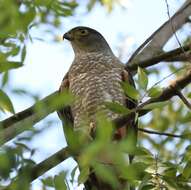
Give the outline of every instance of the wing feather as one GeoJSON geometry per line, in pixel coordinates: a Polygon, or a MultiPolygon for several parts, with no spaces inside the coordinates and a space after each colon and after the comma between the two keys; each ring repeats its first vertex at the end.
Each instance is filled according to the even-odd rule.
{"type": "MultiPolygon", "coordinates": [[[[73,125],[74,119],[72,114],[71,107],[69,106],[65,106],[65,107],[57,111],[59,117],[62,121],[63,122],[71,125],[72,127],[73,125]]],[[[63,92],[64,91],[69,89],[70,81],[69,83],[68,72],[64,77],[62,81],[61,85],[59,89],[59,93],[63,92]]]]}

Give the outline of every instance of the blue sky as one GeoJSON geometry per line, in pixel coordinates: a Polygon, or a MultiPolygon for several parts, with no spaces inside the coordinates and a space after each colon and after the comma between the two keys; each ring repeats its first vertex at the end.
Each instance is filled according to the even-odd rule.
{"type": "MultiPolygon", "coordinates": [[[[44,27],[36,28],[35,27],[31,29],[31,33],[32,37],[41,38],[43,41],[34,40],[33,43],[28,42],[27,49],[27,54],[24,67],[12,71],[11,83],[17,87],[23,87],[32,92],[38,94],[42,97],[46,96],[59,88],[59,86],[64,75],[68,69],[73,59],[73,53],[69,42],[64,41],[60,41],[56,43],[51,41],[50,39],[61,35],[73,27],[80,25],[89,26],[101,32],[111,46],[115,54],[119,56],[119,46],[123,46],[128,50],[124,51],[127,55],[132,52],[132,47],[138,46],[142,42],[163,23],[168,19],[165,0],[131,0],[126,9],[123,9],[118,6],[109,14],[99,4],[94,8],[91,13],[86,14],[82,8],[77,10],[76,16],[65,18],[63,18],[62,27],[58,29],[51,34],[47,34],[43,33],[44,27]],[[123,41],[127,43],[124,46],[123,41]]],[[[61,148],[66,145],[61,124],[55,114],[51,114],[47,119],[55,118],[58,122],[47,130],[41,134],[36,136],[31,143],[32,148],[37,148],[37,152],[34,156],[35,161],[39,162],[48,156],[52,154],[61,148]]],[[[20,98],[12,95],[12,99],[16,109],[16,111],[20,111],[33,104],[33,100],[29,98],[20,98]]],[[[183,1],[179,0],[168,0],[171,13],[175,12],[183,1]]],[[[69,167],[74,163],[70,160],[67,162],[63,163],[64,168],[69,167]]],[[[34,184],[34,189],[38,189],[37,180],[34,184]]],[[[37,126],[41,126],[44,122],[40,122],[37,126]]],[[[123,60],[128,58],[127,56],[123,56],[123,60]]]]}

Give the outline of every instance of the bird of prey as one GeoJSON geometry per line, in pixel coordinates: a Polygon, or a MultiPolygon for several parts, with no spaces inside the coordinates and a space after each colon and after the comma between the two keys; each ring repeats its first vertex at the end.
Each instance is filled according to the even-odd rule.
{"type": "MultiPolygon", "coordinates": [[[[77,98],[71,106],[63,108],[59,112],[59,116],[64,120],[69,121],[72,125],[74,130],[80,128],[84,125],[88,126],[87,131],[90,135],[96,128],[96,116],[98,112],[103,112],[107,118],[113,120],[120,116],[113,112],[106,107],[105,106],[105,102],[115,102],[124,106],[130,109],[134,108],[137,104],[132,100],[126,96],[121,84],[123,81],[127,81],[129,84],[134,85],[131,75],[125,68],[125,67],[113,53],[107,42],[99,32],[91,28],[79,26],[72,29],[64,34],[63,38],[69,40],[72,46],[75,55],[74,60],[68,72],[63,80],[59,90],[61,92],[67,89],[77,98]]],[[[136,124],[133,122],[129,122],[129,124],[117,130],[114,135],[114,139],[118,140],[126,136],[128,129],[133,127],[136,128],[136,124]]],[[[100,185],[97,189],[110,189],[100,185]]],[[[86,189],[90,189],[86,183],[85,185],[86,189]]]]}

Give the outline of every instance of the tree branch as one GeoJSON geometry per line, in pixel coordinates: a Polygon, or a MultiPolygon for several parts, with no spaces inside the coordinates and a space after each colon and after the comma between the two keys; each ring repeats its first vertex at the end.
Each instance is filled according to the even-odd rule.
{"type": "MultiPolygon", "coordinates": [[[[53,99],[60,96],[57,92],[56,92],[52,94],[43,99],[29,108],[15,115],[18,115],[18,117],[13,116],[5,120],[0,122],[0,126],[4,126],[4,131],[3,129],[0,133],[1,141],[0,143],[2,144],[8,141],[13,138],[18,134],[28,129],[31,125],[32,124],[28,125],[28,121],[27,116],[34,119],[31,120],[29,119],[32,123],[33,124],[34,124],[51,113],[57,110],[65,104],[60,104],[53,106],[55,107],[48,106],[53,99]],[[38,104],[44,105],[43,110],[46,110],[46,112],[38,112],[34,111],[35,106],[40,105],[38,104]],[[23,119],[24,117],[24,121],[22,121],[23,119]],[[37,114],[40,113],[40,115],[37,114]],[[50,107],[49,109],[47,108],[50,107]]],[[[139,116],[145,115],[147,113],[152,110],[147,110],[143,109],[146,105],[157,102],[160,102],[168,100],[174,96],[176,96],[176,89],[180,90],[181,89],[182,89],[191,82],[191,70],[189,70],[187,74],[184,76],[174,81],[174,83],[169,86],[170,87],[165,88],[160,96],[155,98],[151,98],[145,102],[139,105],[134,111],[129,114],[116,119],[114,122],[118,128],[126,123],[134,116],[135,112],[139,114],[139,116]]]]}
{"type": "Polygon", "coordinates": [[[176,31],[179,29],[188,21],[188,18],[191,14],[191,0],[187,0],[175,14],[158,29],[142,44],[136,50],[128,61],[129,65],[134,64],[134,62],[138,62],[143,61],[147,59],[149,59],[163,52],[162,48],[174,33],[175,30],[176,31]],[[172,23],[173,25],[174,30],[173,32],[172,29],[172,23]]]}
{"type": "Polygon", "coordinates": [[[23,171],[21,170],[18,175],[15,181],[14,181],[8,186],[0,190],[7,190],[14,189],[10,187],[13,187],[21,180],[23,175],[27,175],[29,182],[29,183],[36,179],[42,175],[49,170],[57,165],[71,156],[71,154],[68,148],[66,147],[60,150],[53,155],[41,162],[32,168],[31,171],[23,171]]]}
{"type": "Polygon", "coordinates": [[[117,128],[119,128],[123,126],[131,120],[135,114],[135,113],[139,114],[139,118],[140,117],[146,114],[152,110],[148,109],[144,109],[144,107],[152,103],[161,102],[167,101],[168,100],[177,95],[177,89],[180,90],[182,89],[190,83],[191,83],[191,69],[185,74],[186,75],[177,79],[169,86],[163,89],[163,90],[160,96],[153,98],[151,98],[137,106],[136,109],[132,110],[132,112],[128,114],[114,120],[114,124],[115,124],[117,128]]]}
{"type": "MultiPolygon", "coordinates": [[[[69,149],[67,148],[69,147],[65,147],[60,150],[45,160],[41,162],[32,168],[30,172],[28,171],[27,170],[27,174],[29,178],[29,183],[33,181],[39,177],[52,168],[59,164],[73,155],[69,149]]],[[[139,131],[145,133],[164,136],[175,138],[181,138],[183,139],[187,137],[184,135],[179,135],[168,133],[154,131],[146,129],[140,128],[138,128],[139,131]]],[[[17,177],[15,181],[14,181],[8,186],[2,189],[3,190],[8,190],[17,183],[18,183],[19,180],[22,179],[23,171],[21,170],[17,177]]]]}
{"type": "Polygon", "coordinates": [[[182,93],[181,91],[177,90],[176,94],[177,92],[177,95],[188,108],[189,109],[191,110],[191,104],[182,93]]]}
{"type": "Polygon", "coordinates": [[[12,139],[17,135],[23,132],[24,131],[29,130],[33,125],[41,120],[51,113],[57,110],[62,106],[65,105],[65,106],[69,103],[63,98],[64,94],[65,93],[58,93],[57,91],[37,102],[32,106],[0,122],[0,144],[3,144],[8,141],[12,139]]]}
{"type": "Polygon", "coordinates": [[[138,66],[139,67],[146,68],[157,64],[162,61],[185,61],[189,59],[190,59],[191,55],[191,44],[184,46],[173,50],[168,52],[162,53],[159,55],[158,55],[146,60],[137,62],[134,62],[134,64],[130,65],[127,64],[126,67],[129,71],[136,71],[138,66]],[[182,49],[184,49],[184,51],[185,53],[183,53],[182,49]],[[186,55],[184,54],[186,53],[186,55]]]}
{"type": "MultiPolygon", "coordinates": [[[[147,104],[158,102],[165,101],[177,95],[176,90],[179,89],[179,90],[184,88],[185,86],[191,82],[191,70],[189,70],[187,74],[185,76],[178,79],[173,82],[169,87],[165,88],[160,96],[156,98],[151,98],[145,102],[139,105],[138,106],[135,111],[129,114],[116,119],[113,121],[117,128],[119,128],[124,125],[127,124],[134,114],[137,113],[141,116],[146,114],[147,113],[152,110],[144,110],[144,106],[149,105],[147,104]]],[[[28,172],[29,178],[30,176],[30,181],[32,181],[36,179],[47,171],[61,162],[71,156],[71,154],[68,148],[63,148],[63,149],[59,151],[52,156],[48,158],[34,167],[31,172],[28,172]]],[[[168,133],[164,133],[152,131],[145,129],[140,129],[139,127],[139,131],[145,132],[151,134],[163,135],[171,137],[180,138],[185,138],[185,136],[183,135],[173,135],[168,133]]],[[[13,185],[22,177],[22,173],[21,172],[18,176],[17,180],[15,181],[9,186],[2,190],[8,190],[13,185]]],[[[27,109],[28,113],[29,109],[27,109]]],[[[33,108],[33,107],[34,106],[30,107],[33,108]]]]}

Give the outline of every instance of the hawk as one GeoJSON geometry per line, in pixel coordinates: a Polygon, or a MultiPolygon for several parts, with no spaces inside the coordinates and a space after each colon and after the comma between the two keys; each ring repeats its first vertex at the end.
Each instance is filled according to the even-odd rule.
{"type": "MultiPolygon", "coordinates": [[[[127,81],[129,84],[134,85],[131,75],[125,68],[125,67],[113,53],[107,42],[99,32],[91,28],[79,26],[72,29],[63,35],[63,39],[66,39],[70,41],[75,55],[74,60],[68,72],[63,80],[59,90],[61,92],[67,89],[77,98],[70,107],[66,107],[59,111],[59,116],[64,120],[70,122],[75,130],[85,125],[88,126],[87,130],[89,134],[96,129],[96,116],[98,112],[103,112],[107,118],[113,120],[120,116],[105,107],[105,102],[116,102],[131,109],[135,107],[136,105],[135,101],[126,96],[121,84],[123,81],[127,81]]],[[[125,137],[129,128],[136,128],[136,124],[133,122],[129,122],[129,124],[117,130],[114,135],[114,139],[118,140],[125,137]]],[[[98,189],[109,189],[98,184],[98,189]]],[[[87,183],[85,187],[89,189],[87,183]]]]}

